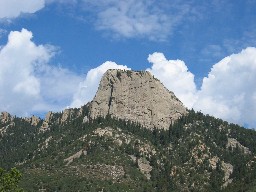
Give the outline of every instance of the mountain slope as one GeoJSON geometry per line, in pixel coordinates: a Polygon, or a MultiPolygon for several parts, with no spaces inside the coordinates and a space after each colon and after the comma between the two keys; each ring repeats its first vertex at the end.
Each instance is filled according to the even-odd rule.
{"type": "Polygon", "coordinates": [[[1,161],[1,166],[6,168],[15,166],[23,172],[22,186],[28,191],[33,191],[44,188],[50,191],[71,191],[100,189],[124,191],[141,191],[145,190],[150,191],[194,191],[213,191],[220,190],[241,191],[241,189],[249,189],[255,180],[256,176],[255,163],[256,135],[255,131],[244,129],[236,125],[229,124],[218,119],[190,111],[188,115],[180,119],[170,127],[170,130],[149,130],[134,124],[125,121],[112,119],[108,116],[104,118],[100,118],[84,123],[82,116],[62,125],[52,125],[50,130],[44,132],[40,131],[40,122],[36,128],[23,119],[13,118],[14,126],[7,129],[0,141],[1,161]]]}
{"type": "MultiPolygon", "coordinates": [[[[78,109],[67,109],[58,113],[49,112],[44,120],[35,117],[27,118],[14,117],[5,112],[1,113],[0,120],[0,167],[7,169],[16,166],[23,174],[20,185],[27,191],[151,191],[255,191],[256,187],[256,132],[215,118],[192,110],[187,110],[175,121],[170,121],[167,127],[150,127],[150,123],[141,123],[137,120],[123,118],[127,109],[122,109],[124,114],[115,115],[115,106],[120,102],[119,89],[126,86],[119,85],[113,93],[105,94],[105,99],[102,89],[109,90],[109,83],[112,78],[116,78],[117,73],[112,77],[114,71],[110,71],[109,80],[102,80],[97,94],[93,101],[78,109]],[[94,110],[106,110],[98,106],[106,106],[106,101],[111,101],[106,114],[93,116],[94,110]],[[98,102],[100,97],[104,102],[96,107],[92,106],[98,102]]],[[[145,88],[136,88],[138,93],[144,93],[149,84],[145,83],[145,88]]],[[[173,106],[173,99],[180,103],[173,95],[166,103],[171,102],[169,106],[173,106]]],[[[154,103],[154,113],[158,113],[157,103],[154,103]]],[[[134,86],[132,80],[127,80],[130,84],[129,89],[134,86]]],[[[145,73],[140,81],[135,82],[145,82],[145,73]]],[[[123,103],[121,107],[125,108],[131,106],[123,103]]],[[[122,71],[121,76],[126,76],[127,71],[122,71]]],[[[179,104],[177,109],[185,109],[179,104]]],[[[137,77],[140,73],[131,72],[137,77]]],[[[137,101],[141,101],[141,97],[137,96],[137,101]]],[[[139,105],[144,106],[142,101],[139,105]]],[[[132,116],[136,117],[135,112],[132,116]]],[[[127,78],[123,77],[121,81],[127,78]]]]}

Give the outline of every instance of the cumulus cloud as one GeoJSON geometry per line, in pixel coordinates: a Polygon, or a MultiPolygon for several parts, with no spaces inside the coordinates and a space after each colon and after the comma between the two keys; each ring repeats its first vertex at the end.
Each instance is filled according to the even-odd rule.
{"type": "Polygon", "coordinates": [[[194,106],[194,108],[201,111],[229,121],[235,123],[241,124],[245,124],[251,127],[256,127],[256,122],[255,118],[256,114],[256,89],[255,85],[256,79],[255,72],[256,74],[256,48],[249,47],[237,54],[234,54],[225,58],[213,66],[208,76],[203,79],[203,83],[201,89],[198,93],[198,97],[197,101],[194,106]]]}
{"type": "MultiPolygon", "coordinates": [[[[9,34],[8,43],[1,49],[0,54],[0,86],[1,94],[0,105],[1,111],[6,110],[12,112],[16,111],[13,109],[16,108],[18,113],[25,109],[18,109],[23,103],[27,103],[29,105],[33,102],[39,99],[40,87],[40,83],[37,78],[33,74],[33,68],[36,64],[41,62],[45,62],[49,60],[49,55],[48,50],[41,46],[37,46],[30,41],[32,37],[32,33],[24,29],[20,32],[15,31],[9,34]]],[[[25,108],[27,106],[21,106],[25,108]]]]}
{"type": "Polygon", "coordinates": [[[1,0],[0,3],[0,19],[5,19],[18,17],[20,14],[25,13],[34,13],[39,10],[43,8],[45,5],[45,1],[43,0],[5,0],[1,0]]]}
{"type": "Polygon", "coordinates": [[[161,53],[157,53],[157,52],[150,55],[149,54],[148,61],[153,64],[151,68],[147,69],[149,71],[165,85],[169,90],[174,92],[177,97],[181,100],[186,107],[191,108],[193,105],[196,99],[196,86],[194,82],[194,75],[190,72],[189,72],[187,67],[183,61],[179,60],[167,60],[163,54],[161,53]]]}
{"type": "MultiPolygon", "coordinates": [[[[78,107],[92,100],[97,90],[102,75],[109,69],[129,69],[127,66],[119,65],[113,62],[108,61],[96,68],[89,70],[85,79],[67,69],[49,64],[55,52],[54,47],[49,45],[37,45],[32,41],[33,33],[23,28],[21,31],[12,31],[9,35],[7,44],[0,47],[0,111],[7,111],[13,114],[21,116],[29,115],[35,113],[45,112],[49,110],[61,110],[67,106],[78,107]]],[[[197,91],[194,80],[194,76],[188,69],[185,63],[180,60],[169,60],[161,53],[154,53],[148,56],[148,60],[152,65],[148,70],[182,101],[186,107],[195,109],[240,125],[246,125],[250,127],[256,127],[256,89],[255,85],[256,79],[256,48],[252,47],[248,47],[239,53],[228,56],[213,66],[207,77],[203,79],[202,87],[197,91]]]]}
{"type": "MultiPolygon", "coordinates": [[[[180,100],[184,103],[186,107],[191,108],[196,98],[196,87],[194,81],[194,75],[188,71],[187,67],[183,61],[179,60],[167,60],[162,53],[154,53],[148,56],[148,61],[153,64],[151,68],[147,69],[149,71],[165,85],[169,90],[173,91],[180,100]]],[[[92,100],[98,88],[101,78],[105,72],[109,69],[127,69],[131,70],[127,66],[119,65],[113,62],[107,61],[98,67],[90,70],[87,74],[85,80],[81,82],[78,89],[74,95],[73,100],[70,107],[79,107],[84,104],[92,100]]]]}
{"type": "Polygon", "coordinates": [[[164,7],[159,7],[159,4],[152,0],[143,0],[139,1],[133,0],[122,1],[114,0],[102,0],[96,1],[84,0],[86,6],[90,8],[95,13],[97,18],[95,22],[95,26],[100,30],[109,31],[113,34],[119,37],[131,38],[132,37],[146,37],[152,40],[165,40],[170,33],[171,29],[176,23],[181,13],[176,13],[176,15],[171,18],[163,11],[164,7]]]}
{"type": "MultiPolygon", "coordinates": [[[[255,85],[256,79],[255,72],[256,74],[256,48],[250,47],[237,54],[234,54],[225,58],[213,66],[207,77],[204,78],[201,89],[197,90],[194,80],[194,76],[188,69],[184,61],[178,60],[167,60],[163,53],[154,53],[149,55],[148,60],[152,65],[148,70],[166,86],[169,90],[174,92],[177,97],[182,101],[187,108],[192,108],[225,120],[234,123],[251,127],[256,127],[256,123],[255,119],[256,113],[256,89],[255,85]]],[[[79,87],[73,97],[72,107],[78,107],[92,100],[97,90],[101,78],[107,69],[130,69],[126,66],[118,65],[113,62],[106,62],[98,67],[89,71],[84,81],[80,83],[79,87]]]]}
{"type": "Polygon", "coordinates": [[[9,35],[7,44],[0,49],[0,89],[1,93],[0,98],[0,111],[7,111],[13,114],[24,116],[34,113],[44,112],[48,110],[60,110],[63,106],[69,103],[65,100],[69,97],[70,101],[75,90],[75,86],[77,86],[82,79],[66,69],[57,68],[48,64],[51,58],[54,54],[54,49],[48,45],[37,45],[31,41],[33,33],[23,28],[21,31],[12,31],[9,35]]]}
{"type": "Polygon", "coordinates": [[[115,62],[108,61],[104,63],[96,68],[89,70],[84,81],[80,83],[79,87],[75,93],[73,97],[73,100],[71,104],[71,107],[79,107],[83,105],[92,100],[96,93],[98,88],[98,86],[103,75],[108,69],[122,69],[131,70],[127,66],[121,65],[116,64],[115,62]]]}
{"type": "Polygon", "coordinates": [[[163,83],[169,90],[174,92],[177,97],[181,100],[186,107],[201,111],[206,114],[212,115],[218,118],[221,118],[230,122],[248,126],[249,127],[256,127],[256,122],[255,118],[256,114],[256,89],[255,85],[256,79],[256,48],[252,47],[248,47],[240,52],[241,53],[231,55],[223,59],[213,66],[207,77],[204,78],[201,89],[197,90],[194,80],[194,76],[188,69],[184,62],[180,60],[167,60],[162,53],[154,53],[148,57],[148,61],[152,63],[152,67],[146,70],[148,70],[163,83]]]}

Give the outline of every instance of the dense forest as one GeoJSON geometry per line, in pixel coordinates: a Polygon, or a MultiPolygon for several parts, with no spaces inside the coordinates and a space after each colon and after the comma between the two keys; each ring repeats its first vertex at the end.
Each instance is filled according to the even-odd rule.
{"type": "Polygon", "coordinates": [[[171,124],[168,130],[156,129],[147,129],[133,122],[107,117],[84,121],[84,117],[88,115],[88,108],[84,105],[81,115],[74,118],[69,118],[63,124],[58,121],[62,114],[55,113],[47,130],[42,130],[43,119],[35,126],[23,118],[14,117],[11,121],[0,123],[0,167],[6,170],[16,167],[22,175],[19,185],[25,191],[148,191],[256,191],[256,134],[254,130],[246,129],[234,124],[230,124],[222,120],[191,110],[187,114],[171,124]]]}

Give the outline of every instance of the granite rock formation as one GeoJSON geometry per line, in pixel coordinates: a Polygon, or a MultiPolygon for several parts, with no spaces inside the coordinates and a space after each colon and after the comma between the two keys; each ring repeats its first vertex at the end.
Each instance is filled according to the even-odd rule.
{"type": "Polygon", "coordinates": [[[139,123],[145,127],[151,129],[155,127],[162,129],[168,129],[171,123],[187,112],[186,109],[178,98],[173,93],[166,89],[160,81],[152,76],[148,71],[140,71],[120,70],[114,69],[116,70],[109,70],[103,75],[96,95],[90,105],[90,118],[94,119],[100,116],[104,117],[107,115],[117,118],[139,123]]]}

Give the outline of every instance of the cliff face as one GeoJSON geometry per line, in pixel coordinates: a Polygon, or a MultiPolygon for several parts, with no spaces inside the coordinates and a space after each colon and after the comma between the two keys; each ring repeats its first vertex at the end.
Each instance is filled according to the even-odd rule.
{"type": "Polygon", "coordinates": [[[98,90],[90,106],[90,117],[93,119],[99,116],[104,117],[109,114],[113,117],[137,122],[148,128],[159,128],[168,129],[170,124],[171,123],[182,115],[186,113],[186,109],[174,94],[166,89],[159,80],[155,79],[149,72],[140,72],[121,70],[108,70],[101,80],[98,90]]]}

